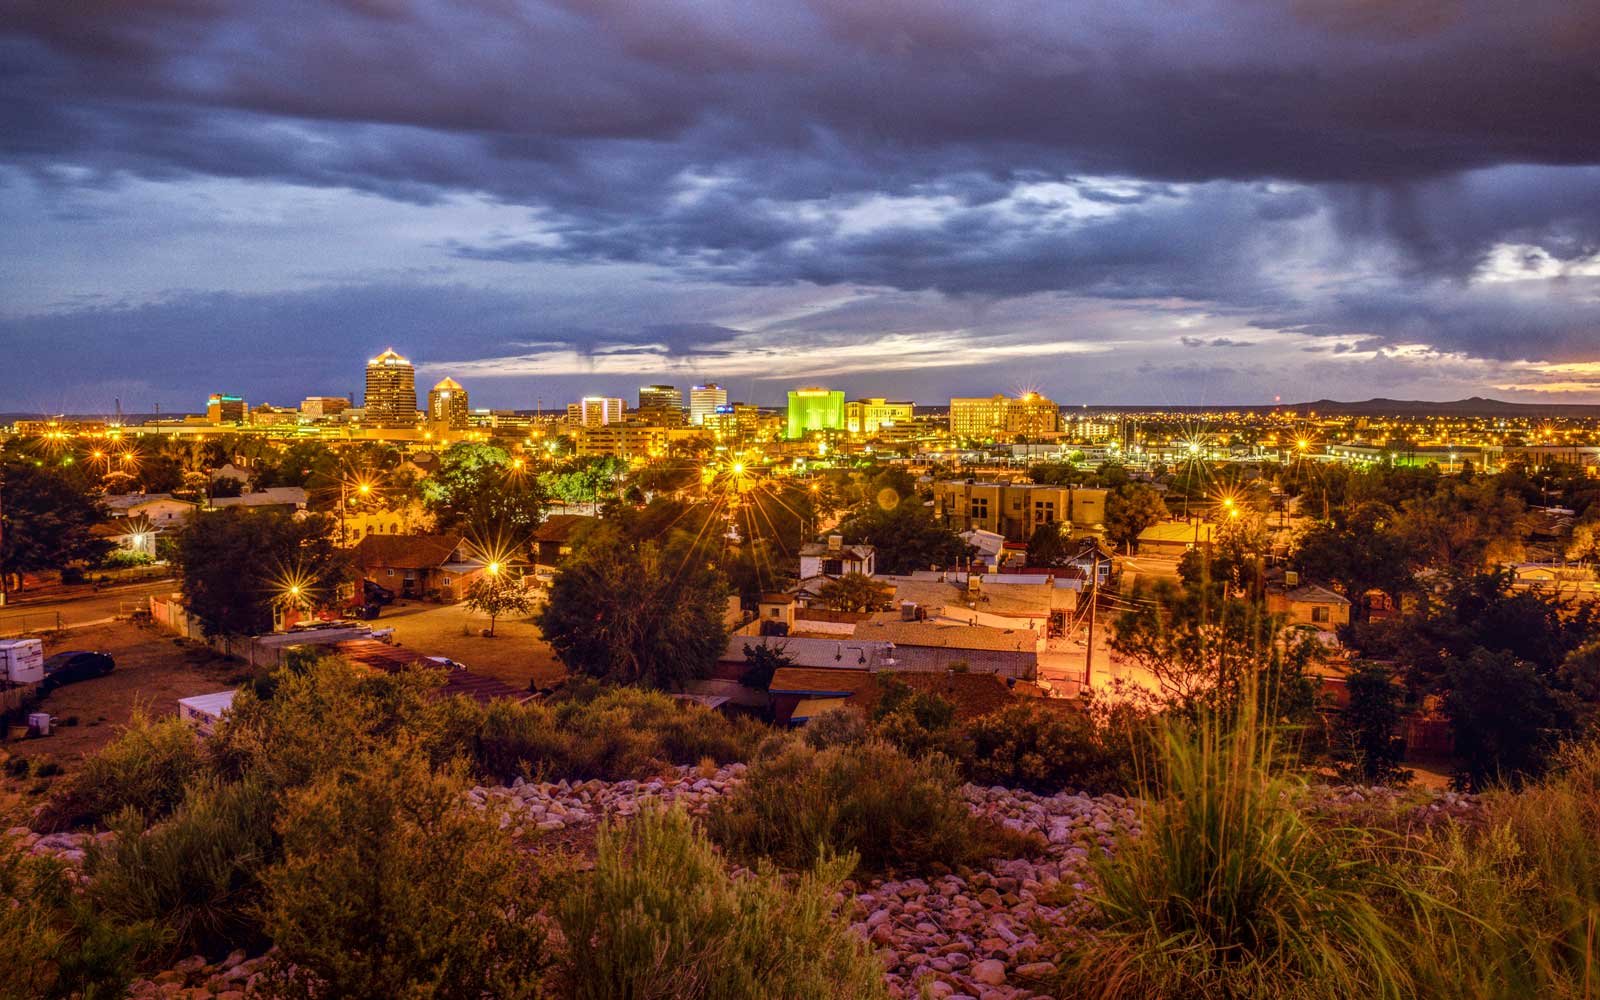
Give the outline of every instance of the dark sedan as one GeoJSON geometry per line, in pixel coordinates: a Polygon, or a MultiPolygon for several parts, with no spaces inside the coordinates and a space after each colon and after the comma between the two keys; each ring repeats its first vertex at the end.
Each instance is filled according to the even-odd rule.
{"type": "Polygon", "coordinates": [[[45,659],[43,666],[44,676],[42,687],[47,691],[63,685],[109,674],[116,664],[111,656],[102,652],[86,651],[67,651],[55,654],[45,659]]]}

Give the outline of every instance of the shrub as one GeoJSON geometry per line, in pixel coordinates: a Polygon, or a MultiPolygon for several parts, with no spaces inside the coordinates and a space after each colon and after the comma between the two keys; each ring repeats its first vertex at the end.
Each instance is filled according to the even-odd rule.
{"type": "Polygon", "coordinates": [[[886,997],[883,974],[866,943],[832,912],[831,899],[852,866],[849,858],[821,862],[791,884],[769,869],[736,880],[683,811],[647,811],[625,826],[602,828],[593,875],[577,884],[558,906],[562,930],[574,949],[566,968],[566,993],[581,1000],[627,997],[637,1000],[688,1000],[834,997],[869,998],[886,997]]]}
{"type": "Polygon", "coordinates": [[[213,783],[192,786],[182,804],[165,821],[146,831],[142,817],[128,809],[110,821],[114,839],[92,845],[85,866],[91,877],[89,896],[102,913],[122,923],[150,922],[170,930],[173,957],[198,951],[217,956],[256,935],[255,907],[260,897],[260,875],[272,859],[271,799],[259,783],[249,779],[233,786],[213,783]]]}
{"type": "Polygon", "coordinates": [[[1415,891],[1438,901],[1428,912],[1429,925],[1409,937],[1413,945],[1408,957],[1430,996],[1535,997],[1563,1000],[1594,997],[1600,985],[1600,844],[1594,833],[1600,826],[1600,745],[1567,752],[1555,774],[1516,793],[1497,791],[1485,797],[1482,825],[1445,828],[1437,833],[1431,864],[1414,868],[1415,891]]]}
{"type": "Polygon", "coordinates": [[[1051,794],[1068,788],[1096,793],[1125,791],[1134,779],[1131,745],[1114,737],[1106,740],[1086,714],[1058,711],[1032,701],[1016,703],[970,722],[965,730],[973,749],[965,769],[973,783],[1020,788],[1051,794]]]}
{"type": "Polygon", "coordinates": [[[854,746],[865,742],[869,735],[869,728],[864,714],[854,707],[844,705],[826,711],[811,719],[801,731],[801,735],[807,745],[819,750],[837,746],[854,746]]]}
{"type": "Polygon", "coordinates": [[[436,774],[416,755],[391,749],[356,761],[289,795],[280,824],[285,857],[266,874],[265,924],[283,959],[271,986],[277,995],[364,998],[511,998],[537,995],[544,958],[544,931],[536,912],[540,896],[538,879],[492,814],[477,813],[464,801],[459,774],[436,774]]]}
{"type": "Polygon", "coordinates": [[[905,869],[944,870],[1000,855],[1017,856],[1031,845],[1023,838],[973,816],[958,791],[961,780],[953,764],[939,755],[913,760],[885,743],[875,741],[856,746],[816,751],[802,744],[792,744],[773,757],[755,762],[738,788],[715,805],[707,820],[712,837],[728,849],[744,857],[765,857],[788,868],[805,868],[813,862],[820,846],[835,853],[856,852],[864,869],[874,872],[905,869]]]}
{"type": "Polygon", "coordinates": [[[955,703],[939,695],[915,689],[891,674],[879,675],[883,692],[871,710],[875,735],[913,756],[937,752],[957,760],[964,759],[971,751],[956,723],[955,703]]]}
{"type": "Polygon", "coordinates": [[[147,924],[120,926],[104,918],[76,889],[68,868],[57,860],[28,855],[14,840],[0,838],[0,971],[0,1000],[51,1000],[111,998],[124,995],[133,977],[137,958],[160,938],[155,928],[147,924]]]}
{"type": "Polygon", "coordinates": [[[437,766],[469,753],[472,733],[480,727],[483,713],[465,699],[440,699],[435,696],[442,679],[439,671],[425,670],[389,674],[360,671],[338,658],[291,660],[270,674],[262,692],[243,688],[206,749],[218,774],[236,780],[251,773],[273,790],[295,789],[314,781],[325,772],[380,749],[402,743],[415,748],[437,766]]]}
{"type": "Polygon", "coordinates": [[[168,814],[182,799],[185,786],[201,771],[204,761],[193,730],[175,716],[154,720],[138,711],[119,735],[96,754],[85,759],[83,766],[46,804],[35,823],[39,830],[60,830],[103,821],[126,807],[137,811],[149,822],[168,814]]]}
{"type": "Polygon", "coordinates": [[[664,694],[628,688],[613,688],[548,706],[498,703],[488,709],[474,744],[473,754],[481,771],[504,781],[519,775],[551,780],[600,778],[616,780],[651,776],[672,765],[694,765],[707,758],[719,764],[748,758],[765,728],[750,722],[733,722],[702,706],[680,703],[664,694]]]}
{"type": "Polygon", "coordinates": [[[1175,725],[1167,731],[1161,764],[1165,789],[1146,811],[1141,835],[1121,839],[1114,853],[1097,859],[1089,898],[1096,927],[1081,937],[1063,967],[1062,994],[1095,998],[1171,996],[1206,998],[1398,996],[1410,990],[1410,975],[1399,954],[1403,932],[1376,903],[1397,881],[1373,861],[1372,845],[1365,834],[1317,829],[1293,806],[1290,781],[1273,773],[1273,738],[1260,732],[1248,697],[1239,722],[1227,729],[1204,717],[1192,731],[1175,725]]]}

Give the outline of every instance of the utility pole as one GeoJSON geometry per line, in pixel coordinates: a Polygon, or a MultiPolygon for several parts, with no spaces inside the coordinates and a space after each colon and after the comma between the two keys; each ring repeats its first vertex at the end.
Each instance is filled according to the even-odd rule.
{"type": "Polygon", "coordinates": [[[1092,674],[1092,662],[1094,651],[1094,639],[1095,623],[1098,600],[1098,551],[1097,548],[1092,558],[1092,564],[1090,586],[1090,605],[1083,685],[1086,690],[1091,686],[1092,674]]]}

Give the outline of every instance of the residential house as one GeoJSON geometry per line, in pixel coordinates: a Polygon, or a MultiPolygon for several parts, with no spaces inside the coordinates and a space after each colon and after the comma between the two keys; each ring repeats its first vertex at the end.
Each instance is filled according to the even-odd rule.
{"type": "Polygon", "coordinates": [[[800,552],[800,579],[807,580],[817,577],[837,578],[854,572],[870,576],[875,574],[876,554],[874,546],[863,544],[845,545],[841,535],[829,535],[826,542],[811,542],[802,546],[800,552]]]}
{"type": "Polygon", "coordinates": [[[212,509],[242,508],[261,511],[271,511],[292,514],[307,509],[307,491],[302,487],[273,487],[232,497],[216,497],[209,502],[212,509]]]}
{"type": "Polygon", "coordinates": [[[101,502],[114,519],[144,520],[160,531],[181,528],[199,507],[197,503],[175,498],[169,493],[130,494],[107,496],[101,502]]]}
{"type": "Polygon", "coordinates": [[[93,525],[89,531],[92,536],[110,541],[121,551],[144,556],[151,560],[157,559],[157,537],[161,530],[146,518],[141,517],[119,518],[93,525]]]}
{"type": "Polygon", "coordinates": [[[468,558],[462,536],[454,534],[434,535],[374,535],[365,536],[354,548],[356,564],[363,577],[404,597],[439,597],[452,600],[460,598],[471,581],[484,567],[468,558]]]}
{"type": "Polygon", "coordinates": [[[1350,622],[1351,601],[1342,595],[1322,586],[1308,584],[1280,593],[1268,593],[1268,610],[1286,615],[1289,625],[1310,625],[1321,631],[1331,631],[1350,622]]]}
{"type": "Polygon", "coordinates": [[[597,522],[597,518],[588,515],[574,514],[551,514],[534,531],[532,538],[533,559],[536,570],[540,572],[554,572],[572,552],[573,541],[580,530],[597,522]]]}

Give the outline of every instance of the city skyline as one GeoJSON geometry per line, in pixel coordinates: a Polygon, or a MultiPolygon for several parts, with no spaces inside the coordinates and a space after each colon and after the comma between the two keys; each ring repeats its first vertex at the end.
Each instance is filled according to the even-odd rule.
{"type": "Polygon", "coordinates": [[[585,394],[629,395],[646,382],[723,383],[734,397],[775,403],[792,387],[825,383],[857,396],[935,399],[1037,388],[1064,403],[1187,405],[1372,397],[1600,402],[1600,136],[1593,127],[1592,60],[1600,13],[1547,1],[1524,6],[1510,22],[1494,4],[1312,2],[1290,5],[1092,3],[1072,11],[1018,2],[973,9],[815,2],[779,9],[666,5],[652,11],[531,3],[471,11],[420,3],[127,10],[22,3],[0,28],[9,67],[0,128],[0,342],[8,360],[0,411],[41,413],[196,408],[216,388],[274,402],[355,391],[348,360],[404,343],[421,379],[460,378],[483,407],[555,406],[585,394]]]}

